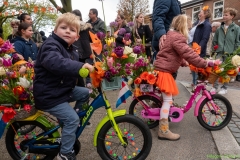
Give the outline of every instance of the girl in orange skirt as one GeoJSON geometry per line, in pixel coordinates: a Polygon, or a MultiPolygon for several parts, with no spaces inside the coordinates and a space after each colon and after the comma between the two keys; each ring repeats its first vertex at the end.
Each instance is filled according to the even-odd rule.
{"type": "MultiPolygon", "coordinates": [[[[179,92],[175,81],[171,75],[176,72],[180,66],[186,66],[190,63],[199,68],[206,68],[209,61],[204,60],[189,47],[187,43],[188,33],[187,19],[188,19],[186,15],[179,15],[174,18],[171,26],[172,28],[166,35],[166,39],[163,46],[157,55],[156,59],[154,63],[155,70],[159,72],[158,77],[156,84],[162,92],[163,102],[160,112],[159,130],[158,135],[158,139],[171,140],[178,140],[181,135],[172,133],[169,129],[168,119],[170,106],[172,105],[172,96],[177,95],[179,92]]],[[[212,61],[211,64],[215,64],[212,61]]]]}

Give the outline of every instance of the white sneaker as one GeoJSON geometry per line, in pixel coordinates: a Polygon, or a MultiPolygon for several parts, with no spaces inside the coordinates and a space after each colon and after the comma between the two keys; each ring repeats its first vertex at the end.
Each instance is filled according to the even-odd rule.
{"type": "Polygon", "coordinates": [[[218,93],[218,94],[222,94],[222,95],[227,93],[227,89],[221,88],[221,89],[218,93]]]}
{"type": "Polygon", "coordinates": [[[233,83],[235,80],[235,78],[231,78],[230,83],[233,83]]]}
{"type": "Polygon", "coordinates": [[[189,88],[193,88],[194,85],[192,84],[188,84],[184,87],[189,88]]]}
{"type": "Polygon", "coordinates": [[[216,93],[217,92],[216,88],[211,88],[210,92],[212,93],[216,93]]]}

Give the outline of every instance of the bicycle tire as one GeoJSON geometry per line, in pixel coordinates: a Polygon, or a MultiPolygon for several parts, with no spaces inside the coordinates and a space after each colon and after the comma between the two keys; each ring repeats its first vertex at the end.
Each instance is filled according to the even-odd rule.
{"type": "MultiPolygon", "coordinates": [[[[145,100],[150,100],[154,102],[156,105],[157,103],[157,105],[160,109],[162,105],[162,101],[155,97],[150,95],[141,95],[143,96],[139,96],[138,99],[134,99],[131,103],[129,109],[129,114],[134,115],[134,111],[135,107],[139,102],[138,100],[144,101],[143,100],[147,101],[145,100]]],[[[158,120],[154,121],[155,122],[149,124],[148,122],[147,124],[150,129],[152,129],[158,126],[159,124],[159,120],[158,120]]],[[[143,106],[142,109],[144,109],[143,106]]],[[[150,105],[149,107],[151,107],[150,105]]]]}
{"type": "Polygon", "coordinates": [[[214,94],[213,96],[212,94],[212,99],[215,100],[219,100],[224,103],[225,107],[226,105],[227,115],[224,117],[226,117],[222,122],[220,125],[216,126],[211,126],[207,123],[204,120],[202,114],[203,107],[204,107],[206,103],[210,101],[208,98],[204,99],[202,103],[201,103],[198,111],[198,115],[197,118],[201,126],[202,126],[208,130],[213,131],[219,130],[226,126],[227,126],[231,119],[232,115],[232,107],[230,102],[223,96],[218,94],[214,94]]]}
{"type": "MultiPolygon", "coordinates": [[[[122,123],[127,123],[128,125],[132,124],[141,131],[142,134],[144,139],[143,142],[143,147],[137,156],[132,158],[128,158],[128,159],[137,160],[145,160],[148,155],[149,155],[152,145],[152,138],[151,133],[148,127],[140,119],[132,115],[123,115],[125,116],[120,116],[115,118],[115,120],[117,124],[122,123]]],[[[115,159],[117,158],[113,158],[107,150],[105,144],[105,138],[107,135],[107,133],[112,126],[111,122],[109,120],[101,129],[98,135],[97,144],[97,151],[101,158],[105,160],[110,160],[115,159]]],[[[131,147],[131,144],[129,144],[127,145],[131,147]]],[[[118,147],[122,147],[124,146],[120,146],[118,147]]],[[[129,140],[128,143],[130,143],[129,140]]]]}
{"type": "MultiPolygon", "coordinates": [[[[25,125],[30,125],[41,128],[43,131],[47,131],[47,128],[43,125],[40,123],[36,121],[17,121],[12,124],[14,128],[13,130],[12,126],[9,126],[8,131],[7,129],[5,140],[7,150],[9,154],[12,158],[12,159],[16,160],[20,160],[21,158],[21,157],[15,146],[14,141],[15,133],[14,129],[16,130],[16,131],[20,128],[25,125]]],[[[55,156],[51,156],[47,155],[44,158],[44,160],[50,160],[54,159],[55,156]]],[[[54,137],[51,135],[49,135],[49,137],[54,137]]]]}

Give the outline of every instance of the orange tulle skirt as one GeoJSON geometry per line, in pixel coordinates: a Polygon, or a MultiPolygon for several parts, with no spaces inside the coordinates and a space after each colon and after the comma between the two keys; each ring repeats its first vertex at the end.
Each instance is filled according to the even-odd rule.
{"type": "Polygon", "coordinates": [[[160,90],[168,95],[170,95],[170,94],[174,96],[174,95],[178,95],[179,93],[177,86],[175,81],[170,73],[164,72],[159,71],[158,76],[156,83],[157,87],[159,87],[160,90]]]}

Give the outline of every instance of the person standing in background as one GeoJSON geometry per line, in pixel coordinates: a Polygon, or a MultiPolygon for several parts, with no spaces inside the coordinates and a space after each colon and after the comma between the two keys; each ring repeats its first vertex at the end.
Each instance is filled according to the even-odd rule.
{"type": "MultiPolygon", "coordinates": [[[[154,34],[152,42],[152,45],[154,49],[156,54],[159,52],[159,51],[163,46],[166,39],[166,34],[169,30],[171,23],[174,17],[180,14],[181,14],[181,9],[180,2],[177,0],[154,0],[153,8],[152,21],[153,30],[154,34]]],[[[177,76],[177,72],[172,74],[174,78],[175,80],[177,76]]]]}
{"type": "Polygon", "coordinates": [[[13,39],[14,39],[16,35],[15,35],[18,30],[18,27],[20,23],[19,20],[12,20],[10,24],[12,29],[12,34],[11,34],[6,38],[12,43],[13,43],[13,39]]]}
{"type": "Polygon", "coordinates": [[[220,27],[221,23],[219,22],[213,22],[211,25],[212,29],[212,33],[211,31],[209,39],[207,45],[206,57],[207,55],[207,57],[211,56],[209,57],[213,56],[212,53],[213,49],[212,51],[213,47],[212,44],[214,35],[215,35],[216,30],[220,27]]]}
{"type": "MultiPolygon", "coordinates": [[[[41,46],[43,41],[42,40],[41,34],[36,30],[33,30],[32,39],[36,44],[39,49],[40,47],[41,46]]],[[[25,22],[25,23],[29,23],[29,24],[33,25],[33,23],[32,19],[30,15],[26,13],[22,13],[22,14],[18,16],[18,18],[20,21],[20,23],[25,22]]]]}
{"type": "Polygon", "coordinates": [[[90,8],[89,15],[89,19],[87,23],[90,23],[92,25],[92,29],[95,33],[100,32],[106,33],[106,29],[104,21],[102,20],[98,17],[98,13],[97,9],[93,8],[91,10],[90,8]]]}
{"type": "MultiPolygon", "coordinates": [[[[189,45],[193,45],[191,44],[195,42],[201,47],[201,52],[199,56],[203,58],[206,57],[206,53],[207,45],[210,35],[211,31],[211,25],[209,21],[209,18],[211,18],[211,12],[208,6],[204,6],[203,8],[198,15],[199,20],[193,24],[193,26],[189,33],[189,45]]],[[[198,74],[195,70],[192,70],[192,85],[193,89],[197,84],[198,74]]]]}
{"type": "MultiPolygon", "coordinates": [[[[223,61],[225,61],[227,54],[232,54],[240,45],[240,39],[239,41],[240,33],[240,29],[238,25],[233,22],[233,18],[235,18],[237,14],[237,10],[233,8],[225,8],[223,12],[223,21],[220,27],[217,29],[213,39],[213,46],[218,45],[216,52],[217,53],[216,58],[220,58],[223,61]]],[[[225,94],[227,93],[227,89],[228,83],[224,83],[221,89],[218,93],[219,94],[225,94]]],[[[214,85],[214,87],[217,91],[218,87],[218,85],[217,81],[214,85]]]]}
{"type": "Polygon", "coordinates": [[[142,13],[138,13],[138,15],[137,13],[134,19],[133,36],[134,37],[133,40],[134,40],[136,44],[141,44],[143,43],[143,39],[144,37],[145,45],[145,51],[148,58],[151,59],[151,49],[150,49],[152,38],[151,29],[150,31],[149,25],[145,25],[144,22],[144,17],[142,13]]]}

